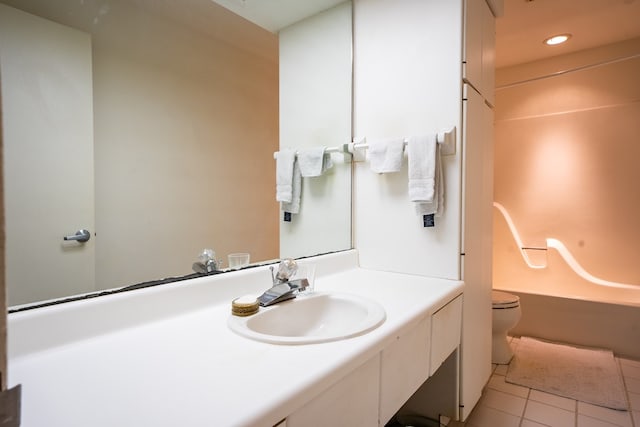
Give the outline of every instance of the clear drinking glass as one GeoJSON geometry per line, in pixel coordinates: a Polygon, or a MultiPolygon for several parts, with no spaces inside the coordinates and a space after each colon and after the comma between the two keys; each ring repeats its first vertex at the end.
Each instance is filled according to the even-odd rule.
{"type": "Polygon", "coordinates": [[[289,280],[307,279],[308,283],[308,287],[302,293],[309,293],[313,292],[315,283],[316,267],[315,263],[297,261],[298,268],[296,272],[289,280]]]}
{"type": "Polygon", "coordinates": [[[229,268],[234,269],[238,269],[249,265],[250,261],[250,253],[233,253],[228,255],[228,262],[229,268]]]}

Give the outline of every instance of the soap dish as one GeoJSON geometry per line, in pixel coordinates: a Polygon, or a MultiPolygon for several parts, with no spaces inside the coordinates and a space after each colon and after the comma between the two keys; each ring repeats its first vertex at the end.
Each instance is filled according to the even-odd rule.
{"type": "Polygon", "coordinates": [[[255,296],[248,295],[241,297],[237,298],[232,301],[232,315],[239,316],[247,316],[252,315],[258,312],[259,308],[259,303],[255,296]]]}

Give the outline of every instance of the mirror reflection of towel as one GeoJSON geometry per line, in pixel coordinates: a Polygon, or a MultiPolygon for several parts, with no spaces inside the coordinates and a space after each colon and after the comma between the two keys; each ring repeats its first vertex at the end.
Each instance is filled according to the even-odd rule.
{"type": "Polygon", "coordinates": [[[299,149],[298,152],[297,157],[302,177],[315,177],[320,176],[329,169],[334,166],[330,154],[326,152],[326,147],[314,147],[312,148],[299,149]]]}
{"type": "Polygon", "coordinates": [[[293,168],[292,185],[292,196],[290,202],[281,202],[281,210],[293,214],[298,214],[300,210],[301,195],[302,183],[301,175],[299,165],[297,160],[295,160],[293,168]]]}
{"type": "Polygon", "coordinates": [[[276,200],[280,202],[292,202],[293,193],[293,187],[292,189],[293,182],[295,155],[295,150],[286,148],[279,151],[276,155],[276,200]]]}

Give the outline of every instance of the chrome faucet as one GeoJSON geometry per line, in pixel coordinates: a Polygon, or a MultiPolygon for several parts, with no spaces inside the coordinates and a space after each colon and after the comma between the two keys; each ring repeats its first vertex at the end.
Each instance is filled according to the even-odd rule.
{"type": "Polygon", "coordinates": [[[261,306],[267,306],[291,299],[296,297],[298,293],[302,292],[308,288],[309,284],[308,280],[304,278],[293,280],[289,279],[295,275],[298,268],[296,261],[289,258],[281,261],[278,266],[278,271],[274,273],[274,266],[270,267],[273,283],[272,287],[263,293],[258,299],[261,306]]]}
{"type": "Polygon", "coordinates": [[[215,259],[215,252],[211,249],[206,248],[198,257],[199,261],[192,264],[192,269],[196,272],[202,274],[206,274],[210,273],[219,269],[220,262],[215,259]]]}

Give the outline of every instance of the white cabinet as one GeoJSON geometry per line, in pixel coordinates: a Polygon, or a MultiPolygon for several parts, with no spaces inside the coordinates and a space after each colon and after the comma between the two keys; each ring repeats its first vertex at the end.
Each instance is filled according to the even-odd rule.
{"type": "Polygon", "coordinates": [[[491,347],[492,227],[493,175],[493,112],[490,106],[494,104],[495,76],[495,18],[485,0],[465,0],[465,12],[463,72],[463,103],[462,146],[463,158],[461,262],[461,279],[465,281],[465,299],[460,369],[460,418],[465,420],[479,399],[483,387],[489,379],[491,366],[491,347]]]}
{"type": "Polygon", "coordinates": [[[380,419],[381,425],[385,424],[409,398],[429,376],[429,367],[431,318],[425,318],[417,326],[407,333],[397,337],[395,342],[388,346],[382,353],[380,403],[380,419]]]}
{"type": "Polygon", "coordinates": [[[436,371],[448,357],[460,345],[461,339],[462,309],[463,296],[461,295],[436,312],[432,317],[431,328],[431,342],[429,372],[429,376],[433,375],[436,371]]]}
{"type": "Polygon", "coordinates": [[[377,355],[333,385],[320,395],[296,411],[287,418],[286,427],[343,426],[347,427],[358,426],[378,426],[378,413],[380,362],[380,356],[377,355]]]}
{"type": "Polygon", "coordinates": [[[441,365],[460,345],[462,310],[462,294],[442,307],[433,314],[422,319],[416,324],[401,333],[377,355],[333,385],[321,394],[290,415],[286,421],[286,427],[311,426],[384,426],[415,392],[434,374],[441,365]]]}
{"type": "Polygon", "coordinates": [[[472,85],[490,104],[494,106],[495,68],[495,19],[488,4],[483,0],[465,0],[465,21],[463,55],[463,80],[472,85]]]}
{"type": "Polygon", "coordinates": [[[463,329],[461,359],[461,416],[464,421],[480,397],[481,392],[490,375],[491,363],[491,339],[492,319],[491,315],[492,247],[492,231],[493,155],[493,112],[480,95],[470,85],[465,85],[463,107],[463,151],[464,165],[463,194],[464,206],[462,242],[462,278],[465,282],[465,305],[463,319],[463,329]]]}

